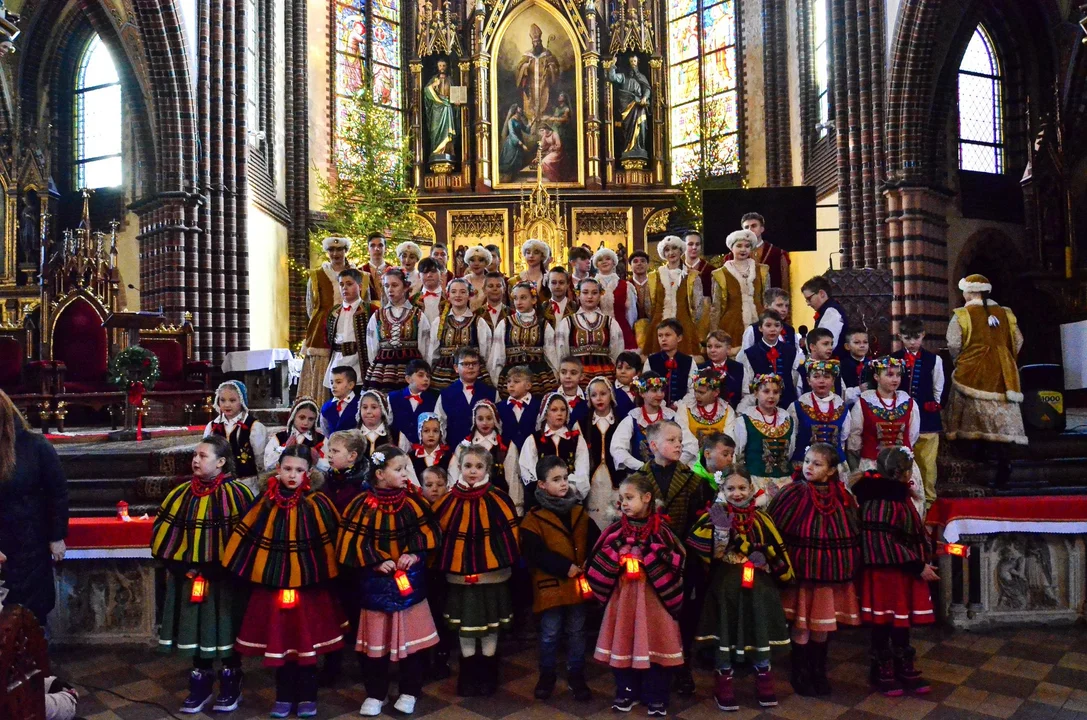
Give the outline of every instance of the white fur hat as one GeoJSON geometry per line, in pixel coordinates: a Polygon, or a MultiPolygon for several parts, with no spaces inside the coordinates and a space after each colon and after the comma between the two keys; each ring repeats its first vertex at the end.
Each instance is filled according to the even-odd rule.
{"type": "Polygon", "coordinates": [[[322,244],[323,250],[326,252],[333,248],[343,248],[346,252],[350,250],[352,243],[350,239],[344,237],[330,236],[323,239],[322,244]]]}
{"type": "Polygon", "coordinates": [[[544,254],[544,264],[551,258],[551,250],[548,244],[538,239],[529,239],[522,245],[521,250],[522,257],[524,257],[528,250],[534,247],[544,254]]]}
{"type": "Polygon", "coordinates": [[[726,239],[726,245],[731,252],[734,245],[738,242],[742,240],[749,242],[752,248],[756,247],[758,243],[758,238],[756,234],[749,230],[738,230],[729,234],[726,239]]]}
{"type": "Polygon", "coordinates": [[[399,259],[403,257],[404,253],[409,252],[414,253],[417,259],[423,258],[421,248],[416,243],[409,241],[405,241],[397,246],[396,251],[397,258],[399,259]]]}
{"type": "Polygon", "coordinates": [[[958,287],[962,292],[972,292],[979,293],[992,291],[992,286],[988,278],[980,274],[972,274],[959,280],[958,287]]]}
{"type": "Polygon", "coordinates": [[[668,235],[659,242],[657,248],[657,252],[661,259],[667,261],[665,254],[665,250],[670,246],[674,245],[682,250],[686,247],[680,237],[673,235],[668,235]]]}
{"type": "Polygon", "coordinates": [[[618,264],[618,256],[614,251],[606,247],[602,247],[595,252],[592,257],[592,264],[595,268],[599,259],[603,257],[610,257],[616,267],[618,264]]]}
{"type": "Polygon", "coordinates": [[[466,263],[471,261],[473,258],[477,256],[484,260],[486,265],[490,265],[493,258],[491,252],[481,245],[477,245],[467,249],[464,255],[464,259],[466,263]]]}

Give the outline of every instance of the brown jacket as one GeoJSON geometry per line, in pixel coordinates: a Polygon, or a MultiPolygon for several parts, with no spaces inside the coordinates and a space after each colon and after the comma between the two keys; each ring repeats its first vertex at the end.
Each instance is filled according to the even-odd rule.
{"type": "Polygon", "coordinates": [[[530,568],[533,586],[533,612],[540,613],[555,607],[579,604],[586,601],[578,592],[576,579],[567,577],[570,564],[581,566],[585,563],[591,547],[590,532],[591,521],[586,510],[581,505],[574,505],[569,515],[569,526],[554,512],[538,507],[527,513],[520,523],[521,551],[530,568]]]}

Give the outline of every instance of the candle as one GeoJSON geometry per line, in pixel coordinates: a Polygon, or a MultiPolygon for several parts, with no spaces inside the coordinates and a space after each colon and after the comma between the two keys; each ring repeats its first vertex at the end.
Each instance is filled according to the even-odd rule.
{"type": "Polygon", "coordinates": [[[945,554],[964,558],[969,557],[969,548],[967,545],[955,543],[948,543],[942,546],[942,549],[945,554]]]}
{"type": "Polygon", "coordinates": [[[586,577],[583,575],[578,575],[576,579],[576,587],[578,592],[583,599],[591,599],[593,596],[593,592],[586,577]]]}

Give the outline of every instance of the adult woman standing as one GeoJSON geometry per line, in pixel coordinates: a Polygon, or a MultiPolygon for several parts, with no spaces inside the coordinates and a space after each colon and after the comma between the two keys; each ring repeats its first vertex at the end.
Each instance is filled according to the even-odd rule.
{"type": "Polygon", "coordinates": [[[984,275],[974,274],[960,280],[958,287],[963,292],[965,306],[954,311],[947,333],[948,348],[955,361],[952,390],[946,417],[948,438],[1001,443],[1027,444],[1020,406],[1023,400],[1016,361],[1016,357],[1024,342],[1015,315],[989,298],[993,286],[984,275]]]}
{"type": "Polygon", "coordinates": [[[29,431],[26,421],[5,393],[0,390],[0,550],[7,558],[4,564],[5,585],[10,591],[5,603],[22,605],[35,613],[42,626],[55,604],[54,582],[51,562],[63,560],[68,526],[68,494],[66,481],[56,452],[45,438],[29,431]]]}

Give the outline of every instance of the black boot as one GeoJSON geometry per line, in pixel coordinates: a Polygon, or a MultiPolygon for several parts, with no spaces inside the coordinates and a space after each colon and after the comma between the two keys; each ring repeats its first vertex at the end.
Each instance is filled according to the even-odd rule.
{"type": "Polygon", "coordinates": [[[811,674],[813,690],[816,696],[829,696],[832,691],[827,675],[827,668],[828,642],[817,643],[811,640],[808,645],[811,664],[811,674]]]}
{"type": "Polygon", "coordinates": [[[677,668],[674,678],[673,687],[678,696],[688,697],[693,695],[696,689],[690,667],[688,658],[683,665],[677,668]]]}
{"type": "Polygon", "coordinates": [[[539,673],[539,678],[534,690],[534,698],[541,700],[547,699],[552,695],[557,679],[557,675],[554,669],[541,669],[539,673]]]}
{"type": "Polygon", "coordinates": [[[479,694],[483,696],[492,696],[497,692],[499,681],[498,682],[499,667],[497,655],[491,656],[486,656],[480,655],[479,670],[479,694]]]}
{"type": "Polygon", "coordinates": [[[903,689],[895,677],[895,670],[890,650],[883,649],[871,652],[870,669],[870,678],[872,685],[878,689],[885,697],[898,697],[903,695],[903,689]]]}
{"type": "Polygon", "coordinates": [[[241,688],[243,676],[243,670],[239,667],[224,667],[220,673],[220,691],[213,706],[214,712],[232,712],[238,707],[242,698],[241,688]]]}
{"type": "Polygon", "coordinates": [[[430,675],[430,679],[435,680],[442,680],[451,677],[451,671],[449,665],[449,654],[446,650],[438,649],[433,652],[431,660],[430,675]]]}
{"type": "Polygon", "coordinates": [[[801,696],[814,696],[814,689],[812,685],[811,672],[809,661],[810,644],[801,645],[793,641],[791,645],[791,683],[795,693],[801,696]]]}
{"type": "Polygon", "coordinates": [[[297,680],[298,666],[293,663],[287,663],[277,669],[275,675],[276,697],[274,704],[270,712],[270,718],[285,718],[289,717],[297,700],[297,680]]]}
{"type": "Polygon", "coordinates": [[[924,680],[920,671],[916,669],[914,664],[915,652],[914,648],[908,647],[894,647],[893,652],[894,656],[893,661],[895,679],[907,690],[917,694],[927,694],[931,689],[928,682],[924,680]]]}
{"type": "Polygon", "coordinates": [[[319,686],[327,688],[331,688],[335,687],[342,671],[343,655],[348,650],[342,650],[330,653],[324,655],[324,663],[317,677],[319,686]]]}
{"type": "Polygon", "coordinates": [[[478,670],[478,665],[479,655],[466,656],[461,655],[459,663],[456,693],[459,697],[473,697],[479,695],[478,670]]]}
{"type": "Polygon", "coordinates": [[[592,697],[592,693],[586,681],[583,668],[574,670],[568,670],[568,684],[576,701],[581,702],[588,702],[592,697]]]}
{"type": "Polygon", "coordinates": [[[215,674],[213,670],[195,668],[190,672],[189,687],[189,694],[178,711],[185,714],[198,714],[212,701],[215,674]]]}
{"type": "Polygon", "coordinates": [[[309,718],[317,716],[317,685],[316,668],[312,666],[299,667],[298,674],[298,700],[296,713],[299,718],[309,718]]]}

